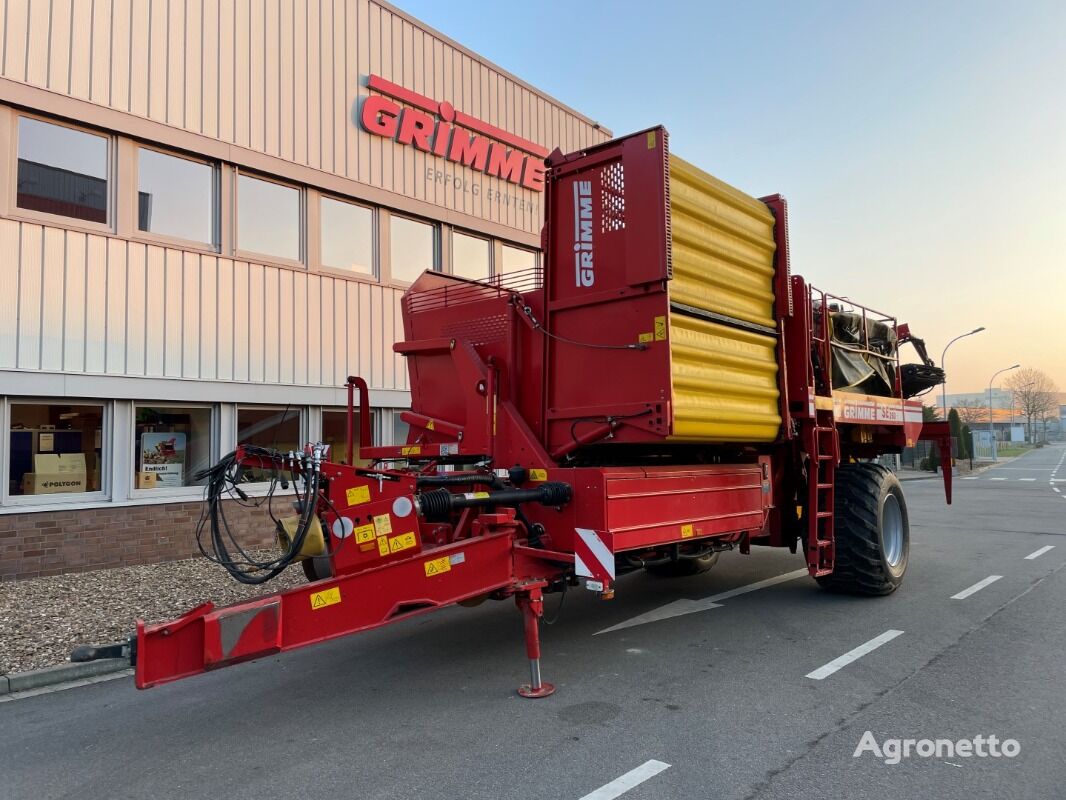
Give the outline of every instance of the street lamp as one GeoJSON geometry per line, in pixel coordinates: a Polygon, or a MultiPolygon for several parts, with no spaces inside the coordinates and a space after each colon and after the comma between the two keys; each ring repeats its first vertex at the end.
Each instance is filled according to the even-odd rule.
{"type": "Polygon", "coordinates": [[[992,390],[994,381],[997,376],[1003,372],[1012,370],[1020,367],[1020,364],[1016,364],[1000,370],[993,374],[992,378],[990,380],[988,393],[989,399],[989,425],[990,439],[994,442],[995,438],[994,433],[992,403],[992,390]]]}
{"type": "Polygon", "coordinates": [[[945,379],[942,385],[942,408],[944,420],[947,420],[946,399],[946,365],[945,361],[947,352],[951,345],[960,339],[976,334],[985,330],[983,326],[975,329],[967,333],[961,334],[948,342],[943,351],[941,361],[941,367],[945,372],[945,379]]]}

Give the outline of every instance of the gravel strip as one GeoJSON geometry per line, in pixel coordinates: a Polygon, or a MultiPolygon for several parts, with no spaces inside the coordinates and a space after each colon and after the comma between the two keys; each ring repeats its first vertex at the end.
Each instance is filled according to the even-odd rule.
{"type": "Polygon", "coordinates": [[[302,569],[298,563],[264,586],[247,586],[232,579],[223,567],[200,558],[158,564],[134,566],[4,583],[0,584],[0,675],[66,663],[72,649],[80,644],[103,644],[120,640],[133,631],[137,617],[152,622],[171,619],[208,600],[220,606],[307,583],[302,569]]]}

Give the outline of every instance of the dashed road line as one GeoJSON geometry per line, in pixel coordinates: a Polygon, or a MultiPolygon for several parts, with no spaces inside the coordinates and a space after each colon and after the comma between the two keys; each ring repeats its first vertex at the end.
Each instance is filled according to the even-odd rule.
{"type": "Polygon", "coordinates": [[[1026,556],[1024,560],[1033,560],[1054,549],[1055,545],[1048,545],[1041,548],[1026,556]]]}
{"type": "Polygon", "coordinates": [[[1038,479],[1034,478],[1018,478],[1017,480],[1024,482],[1034,482],[1038,479]]]}
{"type": "Polygon", "coordinates": [[[889,630],[811,672],[806,677],[815,680],[823,680],[849,664],[877,649],[888,642],[903,634],[902,630],[889,630]]]}
{"type": "Polygon", "coordinates": [[[965,599],[1004,577],[1000,575],[992,575],[965,589],[952,596],[950,599],[959,600],[965,599]]]}
{"type": "Polygon", "coordinates": [[[671,765],[653,759],[628,772],[605,785],[583,796],[580,800],[612,800],[620,796],[624,793],[668,769],[671,765]]]}

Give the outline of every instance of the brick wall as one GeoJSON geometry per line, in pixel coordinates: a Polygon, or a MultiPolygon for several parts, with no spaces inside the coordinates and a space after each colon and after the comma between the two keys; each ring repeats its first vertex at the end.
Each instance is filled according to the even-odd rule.
{"type": "MultiPolygon", "coordinates": [[[[199,556],[194,532],[203,507],[202,501],[80,510],[59,510],[0,515],[0,582],[58,574],[165,561],[199,556]]],[[[245,508],[231,501],[225,505],[226,518],[242,546],[268,545],[273,539],[273,525],[265,508],[245,508]]]]}

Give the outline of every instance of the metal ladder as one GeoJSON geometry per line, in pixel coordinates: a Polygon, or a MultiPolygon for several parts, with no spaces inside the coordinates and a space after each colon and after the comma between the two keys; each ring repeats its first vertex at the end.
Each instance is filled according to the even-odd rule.
{"type": "Polygon", "coordinates": [[[839,461],[839,441],[831,410],[818,410],[814,420],[807,426],[805,448],[809,457],[807,511],[807,558],[808,568],[812,577],[826,576],[832,573],[835,559],[834,527],[834,501],[836,465],[839,461]]]}

